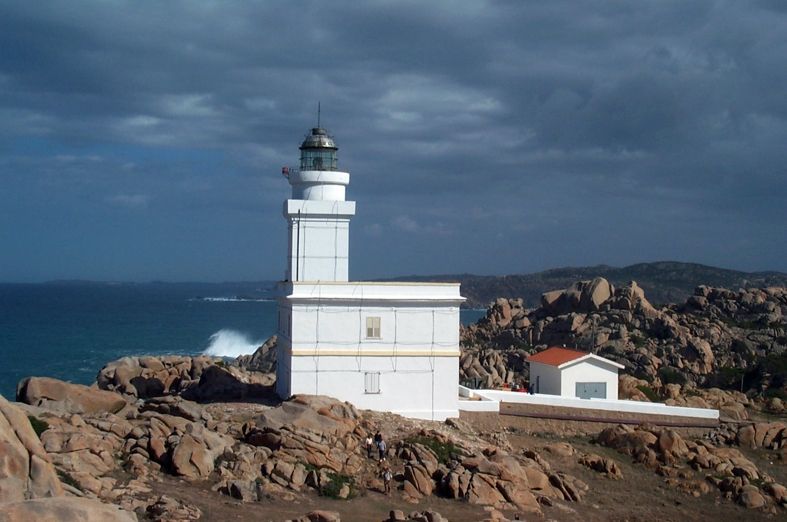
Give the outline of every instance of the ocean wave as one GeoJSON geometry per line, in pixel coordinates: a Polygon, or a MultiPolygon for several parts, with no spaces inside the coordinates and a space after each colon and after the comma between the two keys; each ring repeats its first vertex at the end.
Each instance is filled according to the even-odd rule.
{"type": "Polygon", "coordinates": [[[241,355],[253,354],[259,346],[263,344],[262,341],[254,341],[245,334],[231,329],[222,329],[210,336],[208,346],[203,352],[204,355],[227,357],[237,357],[241,355]]]}

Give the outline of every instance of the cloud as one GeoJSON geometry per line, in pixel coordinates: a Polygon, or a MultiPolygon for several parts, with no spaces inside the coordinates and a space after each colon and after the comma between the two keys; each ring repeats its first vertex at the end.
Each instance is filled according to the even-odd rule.
{"type": "MultiPolygon", "coordinates": [[[[2,238],[12,237],[16,230],[40,231],[43,244],[60,241],[65,231],[39,228],[41,219],[59,223],[68,214],[96,251],[119,238],[134,241],[145,226],[161,234],[160,243],[145,240],[114,278],[180,276],[186,258],[195,277],[248,278],[279,277],[283,263],[284,225],[278,208],[291,191],[279,167],[297,163],[301,137],[316,121],[316,104],[339,146],[339,165],[353,173],[347,196],[359,203],[353,226],[368,244],[353,241],[353,269],[363,273],[440,272],[449,269],[478,273],[526,271],[566,264],[621,263],[673,257],[746,269],[787,269],[787,239],[777,226],[787,220],[783,199],[787,194],[787,99],[782,92],[787,80],[787,13],[780,2],[663,1],[633,6],[625,2],[476,2],[306,2],[198,3],[179,1],[150,5],[129,1],[103,3],[74,1],[67,4],[7,3],[0,8],[0,187],[0,210],[2,238]],[[205,244],[220,244],[237,253],[232,259],[204,260],[205,244]],[[746,249],[727,247],[733,220],[736,233],[747,238],[746,249]],[[391,257],[390,251],[418,251],[417,259],[391,257]],[[146,212],[112,212],[118,206],[145,208],[146,212]],[[112,224],[104,235],[96,223],[112,224]]],[[[9,253],[9,277],[38,277],[27,271],[29,250],[9,253]]],[[[87,277],[102,268],[88,258],[74,257],[72,277],[87,277]]]]}
{"type": "Polygon", "coordinates": [[[393,217],[391,224],[400,230],[407,232],[416,232],[421,230],[420,225],[414,220],[408,216],[404,215],[393,217]]]}

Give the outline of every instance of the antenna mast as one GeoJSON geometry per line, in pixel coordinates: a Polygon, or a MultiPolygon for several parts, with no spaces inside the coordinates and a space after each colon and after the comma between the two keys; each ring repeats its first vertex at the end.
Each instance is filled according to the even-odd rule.
{"type": "Polygon", "coordinates": [[[321,106],[319,100],[318,102],[318,111],[317,126],[319,129],[320,125],[321,106]]]}

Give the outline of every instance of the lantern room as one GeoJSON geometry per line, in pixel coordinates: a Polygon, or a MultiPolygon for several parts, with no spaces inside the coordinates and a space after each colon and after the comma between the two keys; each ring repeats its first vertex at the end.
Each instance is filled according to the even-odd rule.
{"type": "Polygon", "coordinates": [[[325,129],[318,127],[311,129],[311,133],[307,136],[301,145],[300,168],[301,171],[337,171],[337,162],[336,153],[338,149],[335,144],[332,138],[325,129]]]}

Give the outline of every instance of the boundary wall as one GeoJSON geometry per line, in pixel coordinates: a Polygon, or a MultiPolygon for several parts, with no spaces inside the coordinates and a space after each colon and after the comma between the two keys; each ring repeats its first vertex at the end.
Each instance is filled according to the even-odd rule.
{"type": "Polygon", "coordinates": [[[572,420],[635,423],[649,422],[665,425],[697,425],[710,426],[717,425],[719,421],[719,410],[711,409],[670,406],[661,403],[654,403],[624,400],[594,399],[582,399],[542,394],[531,395],[526,393],[494,390],[472,390],[459,385],[459,410],[471,412],[498,412],[499,414],[572,420]]]}

